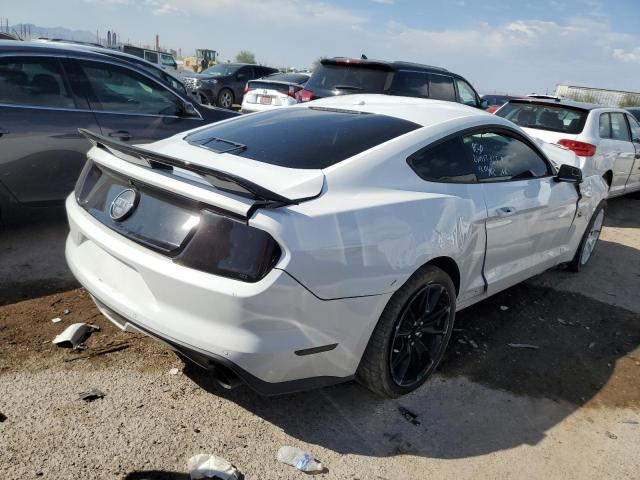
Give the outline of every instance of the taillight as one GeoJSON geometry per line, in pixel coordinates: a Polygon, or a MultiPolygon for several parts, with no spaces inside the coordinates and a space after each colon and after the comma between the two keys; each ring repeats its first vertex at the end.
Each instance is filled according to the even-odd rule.
{"type": "Polygon", "coordinates": [[[313,92],[309,90],[303,89],[296,94],[296,99],[300,102],[307,102],[312,100],[313,98],[313,92]]]}
{"type": "Polygon", "coordinates": [[[302,90],[302,86],[297,86],[289,85],[287,91],[283,92],[284,93],[289,96],[293,98],[297,99],[297,95],[300,90],[302,90]]]}
{"type": "Polygon", "coordinates": [[[245,86],[244,90],[244,94],[248,93],[249,91],[253,90],[252,86],[251,88],[248,82],[245,86]]]}
{"type": "Polygon", "coordinates": [[[589,157],[595,155],[596,151],[596,146],[588,143],[574,140],[566,139],[560,139],[557,143],[562,146],[572,151],[579,156],[589,157]]]}
{"type": "Polygon", "coordinates": [[[252,283],[258,281],[268,274],[280,258],[281,250],[278,244],[267,232],[247,225],[243,222],[232,219],[207,210],[202,210],[200,214],[200,222],[195,233],[178,256],[173,259],[175,263],[209,273],[252,283]]]}

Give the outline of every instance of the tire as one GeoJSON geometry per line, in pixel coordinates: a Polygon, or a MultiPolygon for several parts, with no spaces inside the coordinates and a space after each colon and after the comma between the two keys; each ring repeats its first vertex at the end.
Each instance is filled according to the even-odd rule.
{"type": "Polygon", "coordinates": [[[387,398],[396,398],[420,387],[431,375],[441,360],[452,333],[455,314],[456,292],[451,278],[442,270],[432,265],[427,265],[413,274],[401,288],[394,293],[386,306],[368,343],[356,373],[356,379],[364,386],[375,393],[387,398]],[[421,308],[425,299],[425,293],[430,308],[421,308]],[[409,366],[405,367],[407,355],[409,356],[409,366]],[[423,312],[418,318],[415,312],[423,312]],[[406,375],[401,376],[403,368],[406,375]]]}
{"type": "Polygon", "coordinates": [[[203,94],[198,94],[200,102],[202,105],[210,105],[210,103],[207,97],[203,94]]]}
{"type": "Polygon", "coordinates": [[[221,108],[231,109],[234,103],[234,94],[230,89],[224,88],[219,93],[216,101],[216,105],[221,108]]]}
{"type": "Polygon", "coordinates": [[[575,272],[579,272],[590,260],[597,245],[602,227],[604,222],[604,217],[606,204],[603,200],[596,208],[588,224],[572,261],[567,266],[568,269],[575,272]]]}

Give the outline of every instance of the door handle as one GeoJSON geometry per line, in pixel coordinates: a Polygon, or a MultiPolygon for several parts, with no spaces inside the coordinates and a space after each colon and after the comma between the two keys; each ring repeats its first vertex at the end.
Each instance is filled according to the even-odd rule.
{"type": "Polygon", "coordinates": [[[496,215],[500,217],[504,217],[512,215],[516,213],[516,211],[515,207],[501,207],[496,209],[496,215]]]}
{"type": "Polygon", "coordinates": [[[114,131],[109,133],[108,136],[111,137],[115,137],[123,141],[127,141],[131,139],[132,138],[131,134],[127,131],[121,130],[117,130],[119,131],[114,131]]]}

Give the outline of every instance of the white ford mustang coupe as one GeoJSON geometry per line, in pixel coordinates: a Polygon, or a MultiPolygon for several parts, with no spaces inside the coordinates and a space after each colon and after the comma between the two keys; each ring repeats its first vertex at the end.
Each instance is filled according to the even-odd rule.
{"type": "Polygon", "coordinates": [[[589,261],[603,224],[606,185],[599,175],[583,179],[573,153],[555,147],[543,148],[513,123],[473,108],[448,102],[376,95],[350,95],[230,119],[137,148],[84,131],[93,145],[75,191],[65,202],[71,229],[66,246],[67,263],[107,318],[122,329],[146,333],[172,347],[184,357],[209,370],[226,387],[243,383],[266,395],[324,386],[355,378],[371,390],[393,398],[418,388],[436,368],[451,336],[455,312],[558,264],[578,270],[589,261]]]}

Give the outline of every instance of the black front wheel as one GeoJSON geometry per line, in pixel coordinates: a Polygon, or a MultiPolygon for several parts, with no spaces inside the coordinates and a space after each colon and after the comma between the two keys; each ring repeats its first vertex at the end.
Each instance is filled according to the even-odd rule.
{"type": "Polygon", "coordinates": [[[368,344],[355,377],[370,390],[387,397],[396,397],[411,392],[423,384],[435,370],[443,355],[451,335],[455,315],[456,293],[452,280],[443,270],[431,265],[427,265],[414,274],[391,298],[384,310],[368,344]]]}

